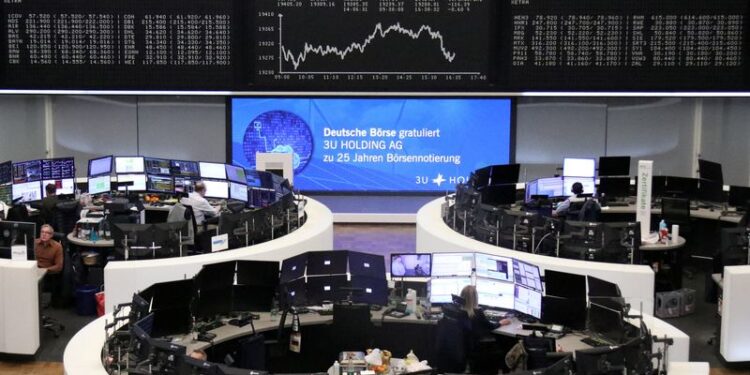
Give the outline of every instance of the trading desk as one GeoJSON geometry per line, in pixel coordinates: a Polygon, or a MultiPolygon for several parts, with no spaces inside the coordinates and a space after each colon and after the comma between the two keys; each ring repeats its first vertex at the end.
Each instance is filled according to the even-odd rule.
{"type": "Polygon", "coordinates": [[[0,259],[0,353],[27,355],[35,355],[40,345],[40,316],[39,293],[39,283],[47,271],[37,267],[36,261],[14,261],[6,259],[0,259]]]}
{"type": "MultiPolygon", "coordinates": [[[[735,224],[739,223],[743,217],[743,213],[735,211],[726,212],[719,209],[698,208],[697,210],[691,210],[690,213],[691,218],[711,220],[735,224]]],[[[607,206],[602,206],[601,211],[602,215],[613,214],[630,214],[635,215],[636,211],[636,204],[630,204],[627,206],[615,206],[611,207],[607,206]]],[[[661,215],[661,208],[651,208],[651,215],[661,215]]]]}
{"type": "MultiPolygon", "coordinates": [[[[65,350],[64,357],[64,366],[66,375],[91,374],[106,374],[101,361],[101,351],[105,341],[104,330],[105,320],[112,321],[112,317],[105,315],[86,326],[72,338],[65,350]]],[[[388,349],[398,354],[391,345],[398,345],[404,348],[415,348],[415,352],[421,359],[429,357],[428,353],[416,349],[427,341],[427,345],[434,345],[429,332],[435,328],[437,321],[418,319],[412,315],[399,319],[388,317],[382,318],[382,311],[372,312],[372,320],[378,326],[382,321],[383,331],[388,331],[400,339],[398,343],[375,340],[378,344],[383,343],[380,349],[388,349]],[[409,335],[405,332],[419,332],[423,334],[409,335]]],[[[672,326],[652,316],[646,315],[643,320],[654,336],[673,338],[675,343],[669,349],[669,362],[687,362],[689,357],[689,337],[672,326]]],[[[212,343],[195,341],[192,334],[176,337],[173,343],[186,346],[187,352],[198,349],[210,350],[210,346],[217,346],[253,334],[250,324],[239,328],[228,324],[210,331],[217,335],[212,343]]],[[[312,358],[319,352],[319,348],[312,343],[313,339],[305,328],[318,328],[325,329],[326,325],[332,322],[332,316],[322,316],[316,313],[300,314],[300,323],[303,332],[302,345],[302,352],[308,352],[312,358]]],[[[566,352],[589,347],[580,341],[586,335],[574,332],[556,341],[566,352]]],[[[279,327],[279,316],[273,319],[269,313],[260,313],[260,318],[254,321],[256,331],[260,333],[274,331],[279,327]]],[[[509,338],[532,334],[520,328],[522,323],[514,319],[511,324],[497,329],[495,333],[509,338]]],[[[322,367],[330,365],[335,358],[319,358],[322,367]]],[[[290,315],[286,318],[285,327],[290,327],[292,320],[290,315]]],[[[654,345],[654,350],[658,349],[660,345],[654,345]]],[[[324,367],[315,371],[325,371],[324,367]]],[[[631,323],[638,323],[631,319],[631,323]]]]}

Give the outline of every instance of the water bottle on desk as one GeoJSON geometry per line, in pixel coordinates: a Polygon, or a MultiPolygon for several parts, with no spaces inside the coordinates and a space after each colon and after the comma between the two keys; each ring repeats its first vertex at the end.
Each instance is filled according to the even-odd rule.
{"type": "Polygon", "coordinates": [[[659,238],[660,242],[667,243],[669,234],[666,222],[662,219],[659,224],[659,238]]]}

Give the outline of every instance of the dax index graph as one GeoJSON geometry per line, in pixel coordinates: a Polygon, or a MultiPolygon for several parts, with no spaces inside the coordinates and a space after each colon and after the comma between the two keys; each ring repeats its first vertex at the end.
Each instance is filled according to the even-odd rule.
{"type": "Polygon", "coordinates": [[[417,88],[464,87],[482,87],[487,85],[492,56],[489,52],[493,6],[491,0],[423,0],[411,1],[389,0],[339,0],[335,1],[267,1],[256,3],[254,26],[254,82],[259,86],[274,86],[304,87],[310,89],[344,88],[351,89],[381,89],[394,86],[417,88]]]}

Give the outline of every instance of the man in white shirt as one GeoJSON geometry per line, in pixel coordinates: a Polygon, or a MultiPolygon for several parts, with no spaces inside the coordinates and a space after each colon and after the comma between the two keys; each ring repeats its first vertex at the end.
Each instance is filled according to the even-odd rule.
{"type": "Polygon", "coordinates": [[[180,201],[184,204],[192,206],[197,226],[198,225],[202,225],[205,219],[219,215],[218,214],[221,207],[212,207],[204,197],[206,190],[206,185],[201,181],[197,181],[194,186],[194,191],[189,194],[188,198],[184,198],[180,201]]]}

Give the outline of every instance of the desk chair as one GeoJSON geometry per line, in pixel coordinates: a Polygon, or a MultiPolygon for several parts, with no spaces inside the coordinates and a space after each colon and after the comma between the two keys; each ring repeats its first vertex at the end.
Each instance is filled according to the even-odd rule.
{"type": "Polygon", "coordinates": [[[468,363],[468,356],[470,348],[470,324],[467,313],[455,305],[451,304],[447,304],[443,306],[443,318],[438,321],[436,331],[436,364],[437,368],[440,373],[464,373],[468,363]]]}
{"type": "Polygon", "coordinates": [[[170,210],[167,218],[167,222],[178,222],[187,220],[189,223],[187,233],[183,233],[182,240],[183,246],[195,247],[195,234],[197,226],[192,208],[183,204],[178,201],[170,210]]]}
{"type": "MultiPolygon", "coordinates": [[[[66,262],[64,254],[63,265],[63,269],[60,273],[54,274],[46,273],[42,281],[42,286],[40,296],[42,302],[41,307],[43,311],[51,305],[59,305],[62,293],[64,283],[63,277],[65,270],[66,262]],[[49,299],[45,298],[45,294],[49,294],[49,299]]],[[[41,317],[41,322],[42,328],[52,332],[55,338],[59,337],[61,331],[65,330],[65,326],[55,319],[49,316],[42,314],[41,317]]],[[[56,241],[61,242],[64,236],[59,233],[55,233],[52,238],[56,241]]]]}
{"type": "Polygon", "coordinates": [[[550,352],[555,352],[555,339],[553,338],[538,337],[532,336],[523,336],[522,341],[527,354],[526,360],[527,360],[526,370],[531,370],[545,368],[550,364],[546,354],[550,352]]]}

